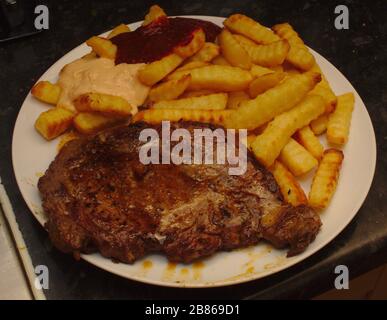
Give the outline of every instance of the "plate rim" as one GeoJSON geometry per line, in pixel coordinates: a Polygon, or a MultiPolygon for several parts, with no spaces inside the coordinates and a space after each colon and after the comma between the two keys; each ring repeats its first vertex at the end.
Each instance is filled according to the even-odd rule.
{"type": "MultiPolygon", "coordinates": [[[[376,167],[377,151],[375,131],[367,108],[358,92],[351,83],[339,69],[323,56],[308,46],[314,56],[318,56],[321,59],[326,61],[335,72],[345,79],[356,94],[364,106],[366,117],[365,119],[370,127],[372,133],[371,137],[372,160],[371,173],[368,177],[367,183],[368,187],[364,189],[354,207],[354,214],[346,219],[341,228],[336,232],[314,248],[309,248],[297,258],[290,262],[273,268],[269,272],[254,273],[249,276],[242,276],[235,280],[221,280],[212,282],[210,281],[198,283],[188,283],[158,280],[150,279],[145,276],[129,275],[104,265],[93,259],[94,255],[100,253],[90,254],[81,254],[82,259],[105,271],[130,280],[159,286],[179,288],[205,288],[220,287],[239,284],[261,279],[287,269],[308,259],[330,243],[343,232],[358,213],[368,194],[371,189],[376,167]]],[[[13,171],[18,188],[24,201],[34,217],[37,219],[40,224],[44,227],[43,220],[36,215],[30,201],[27,201],[28,197],[23,190],[20,178],[16,172],[15,159],[15,147],[14,139],[20,116],[20,111],[31,94],[29,91],[22,103],[15,121],[12,136],[12,143],[11,147],[13,171]]],[[[39,78],[36,82],[41,80],[50,73],[48,72],[64,58],[75,50],[85,46],[85,42],[84,42],[70,50],[53,63],[39,78]]],[[[226,19],[225,17],[201,15],[178,15],[170,17],[181,17],[202,19],[207,21],[216,20],[220,23],[226,19]]],[[[126,24],[132,28],[138,27],[144,20],[126,24]]],[[[111,29],[98,35],[102,36],[111,31],[111,29]]],[[[101,256],[104,259],[110,259],[105,257],[101,256]]]]}

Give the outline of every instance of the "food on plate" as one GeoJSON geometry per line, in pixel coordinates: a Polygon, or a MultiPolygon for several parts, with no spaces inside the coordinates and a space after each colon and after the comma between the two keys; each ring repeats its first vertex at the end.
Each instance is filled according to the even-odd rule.
{"type": "Polygon", "coordinates": [[[315,63],[315,60],[313,56],[305,45],[303,41],[299,36],[297,32],[293,29],[291,25],[287,23],[273,25],[273,29],[282,39],[286,39],[290,45],[290,49],[286,58],[287,61],[295,66],[300,69],[306,71],[311,69],[315,63]]]}
{"type": "Polygon", "coordinates": [[[146,15],[145,17],[142,25],[145,26],[157,20],[162,17],[166,17],[166,13],[164,11],[161,7],[157,5],[154,5],[150,7],[149,11],[146,15]]]}
{"type": "Polygon", "coordinates": [[[295,133],[295,137],[297,141],[309,151],[313,156],[315,159],[320,160],[321,159],[324,151],[324,148],[320,141],[315,135],[311,129],[310,126],[305,126],[305,127],[299,130],[295,133]]]}
{"type": "Polygon", "coordinates": [[[328,116],[327,114],[323,114],[323,115],[312,121],[311,120],[310,126],[312,130],[315,135],[320,135],[322,134],[326,131],[327,127],[328,120],[328,116]]]}
{"type": "Polygon", "coordinates": [[[172,262],[190,262],[218,251],[248,246],[265,239],[277,247],[290,247],[288,256],[302,252],[318,233],[322,222],[312,208],[325,208],[334,194],[344,153],[335,149],[325,150],[318,136],[327,131],[327,140],[338,146],[344,145],[348,138],[354,99],[352,93],[337,97],[309,49],[290,24],[284,23],[268,28],[243,14],[233,14],[225,20],[223,29],[210,22],[197,19],[167,16],[163,9],[156,5],[151,7],[141,26],[132,32],[126,24],[120,24],[105,37],[95,36],[85,42],[93,51],[66,65],[60,72],[58,82],[39,81],[30,91],[35,98],[55,106],[39,116],[35,124],[37,131],[48,141],[67,131],[77,133],[77,139],[65,144],[39,184],[45,211],[49,215],[48,230],[55,245],[63,251],[76,254],[98,250],[105,256],[130,263],[150,252],[164,252],[172,262]],[[139,131],[150,127],[160,132],[162,122],[168,120],[173,128],[192,130],[203,128],[247,129],[248,169],[242,177],[225,174],[228,165],[143,165],[138,160],[139,131]],[[297,178],[317,167],[308,199],[297,178]]]}
{"type": "Polygon", "coordinates": [[[318,165],[317,159],[313,157],[311,153],[295,140],[292,138],[290,138],[286,145],[282,149],[278,158],[289,170],[295,177],[300,176],[305,174],[310,171],[318,165]]]}
{"type": "Polygon", "coordinates": [[[239,43],[234,37],[227,29],[223,29],[221,33],[219,34],[218,39],[222,55],[232,66],[238,67],[249,70],[251,68],[252,64],[250,57],[246,51],[239,43]]]}
{"type": "Polygon", "coordinates": [[[271,73],[265,74],[255,79],[250,83],[248,91],[251,98],[253,99],[257,97],[258,95],[263,93],[269,89],[274,87],[279,83],[285,78],[285,73],[283,72],[275,72],[271,73]]]}
{"type": "MultiPolygon", "coordinates": [[[[250,156],[245,175],[229,175],[227,171],[229,164],[219,165],[165,165],[155,164],[143,165],[138,158],[139,147],[144,144],[137,139],[143,129],[149,128],[149,124],[139,123],[102,132],[95,136],[76,139],[65,145],[38,184],[43,201],[43,206],[48,216],[47,229],[54,245],[61,250],[78,256],[82,252],[100,251],[104,256],[131,263],[148,253],[163,252],[170,261],[187,263],[213,254],[217,251],[234,249],[256,244],[263,238],[279,248],[289,247],[288,256],[300,253],[313,241],[321,226],[319,215],[307,206],[292,207],[283,201],[273,176],[250,156]]],[[[171,129],[182,128],[191,131],[204,128],[203,124],[179,122],[172,125],[171,129]]],[[[161,135],[161,126],[151,126],[161,135]]]]}
{"type": "Polygon", "coordinates": [[[45,102],[49,104],[56,105],[59,99],[59,98],[61,91],[61,87],[48,81],[40,81],[36,84],[35,84],[31,90],[31,94],[36,98],[43,102],[45,102]]]}
{"type": "Polygon", "coordinates": [[[205,110],[221,110],[226,108],[227,102],[227,97],[228,99],[227,93],[214,93],[216,94],[204,95],[196,97],[183,98],[174,100],[167,101],[163,101],[155,102],[151,107],[155,109],[182,109],[205,110]]]}
{"type": "Polygon", "coordinates": [[[256,21],[244,15],[240,14],[233,14],[224,21],[224,25],[230,30],[235,33],[240,34],[254,41],[254,42],[266,44],[274,42],[280,40],[278,36],[271,30],[262,25],[256,21]]]}
{"type": "Polygon", "coordinates": [[[148,97],[149,101],[156,102],[164,100],[171,100],[175,99],[181,95],[187,88],[191,80],[191,75],[186,75],[176,80],[169,80],[151,88],[148,97]]]}
{"type": "Polygon", "coordinates": [[[299,129],[309,124],[311,120],[315,119],[325,111],[325,104],[323,100],[320,96],[307,96],[304,100],[299,103],[296,107],[275,117],[269,124],[262,134],[258,136],[252,145],[252,147],[255,157],[263,164],[267,167],[271,166],[280,153],[282,149],[288,142],[291,136],[299,129]]]}
{"type": "Polygon", "coordinates": [[[93,36],[88,41],[87,39],[86,44],[92,48],[92,49],[98,56],[114,60],[115,59],[117,50],[117,46],[112,43],[109,39],[106,39],[101,37],[93,36]]]}
{"type": "Polygon", "coordinates": [[[309,200],[308,202],[311,207],[322,209],[326,207],[330,201],[336,188],[339,176],[340,170],[344,157],[343,152],[339,150],[335,149],[329,149],[325,151],[324,150],[324,154],[314,177],[309,195],[309,200]]]}
{"type": "Polygon", "coordinates": [[[102,130],[113,126],[121,123],[121,124],[126,122],[123,118],[119,117],[106,116],[95,112],[82,112],[77,114],[74,118],[73,122],[74,126],[79,133],[90,135],[88,134],[94,134],[102,130]]]}
{"type": "Polygon", "coordinates": [[[275,179],[278,184],[285,201],[296,207],[302,205],[306,205],[308,201],[306,196],[302,188],[299,183],[289,170],[279,161],[275,161],[273,165],[270,169],[275,179]]]}
{"type": "Polygon", "coordinates": [[[57,107],[41,113],[35,122],[35,127],[38,132],[47,140],[51,140],[55,138],[67,130],[71,125],[75,114],[67,109],[57,107]]]}
{"type": "Polygon", "coordinates": [[[129,27],[125,24],[121,24],[116,27],[108,34],[107,39],[110,39],[122,33],[129,32],[131,31],[129,27]]]}
{"type": "Polygon", "coordinates": [[[229,117],[225,122],[226,127],[231,128],[239,128],[254,129],[266,123],[278,115],[292,108],[304,98],[309,91],[313,89],[316,84],[320,81],[320,75],[316,73],[305,73],[286,79],[275,87],[268,90],[254,99],[241,102],[238,112],[235,112],[232,117],[229,117]]]}
{"type": "Polygon", "coordinates": [[[97,93],[86,93],[81,95],[74,100],[74,104],[77,110],[81,112],[97,112],[101,113],[105,115],[118,116],[128,116],[132,114],[133,110],[132,106],[123,98],[119,96],[97,93]]]}
{"type": "Polygon", "coordinates": [[[344,145],[348,139],[351,120],[352,113],[354,108],[354,97],[353,93],[349,93],[338,96],[337,105],[335,111],[329,115],[329,119],[327,125],[327,138],[330,143],[338,145],[344,145]]]}
{"type": "Polygon", "coordinates": [[[149,109],[142,111],[138,112],[133,118],[133,123],[143,121],[150,124],[155,124],[160,123],[164,120],[168,120],[172,122],[187,121],[193,121],[205,123],[218,124],[223,124],[225,118],[231,114],[233,110],[208,110],[186,109],[149,109]]]}
{"type": "Polygon", "coordinates": [[[189,62],[196,61],[209,62],[219,55],[220,51],[220,49],[218,45],[210,42],[206,42],[200,50],[195,54],[188,59],[189,62]]]}

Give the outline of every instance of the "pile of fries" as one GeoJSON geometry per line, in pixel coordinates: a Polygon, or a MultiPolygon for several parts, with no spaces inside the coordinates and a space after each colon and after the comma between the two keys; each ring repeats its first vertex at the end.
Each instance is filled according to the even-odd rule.
{"type": "MultiPolygon", "coordinates": [[[[215,43],[206,42],[204,31],[200,29],[193,33],[192,41],[186,45],[175,48],[172,53],[157,61],[147,64],[139,72],[138,77],[142,83],[151,87],[146,103],[147,109],[139,112],[132,118],[131,122],[144,121],[150,123],[159,123],[164,120],[177,121],[184,120],[212,123],[235,129],[245,128],[249,130],[248,146],[259,162],[271,171],[279,185],[285,200],[295,206],[307,204],[320,210],[328,205],[336,187],[344,154],[338,148],[347,143],[355,95],[349,93],[336,97],[315,59],[295,30],[287,23],[275,25],[270,29],[244,15],[234,13],[224,21],[224,26],[215,43]],[[316,170],[308,198],[296,178],[305,174],[316,170]],[[325,150],[318,137],[325,132],[329,143],[336,147],[325,150]]],[[[78,111],[74,113],[57,107],[42,113],[36,121],[36,129],[47,139],[53,139],[73,125],[80,133],[91,134],[124,120],[130,115],[130,105],[122,98],[92,92],[78,97],[74,102],[78,111]]],[[[86,42],[93,51],[83,58],[100,57],[114,59],[118,48],[108,39],[122,32],[131,32],[126,25],[119,25],[105,38],[93,37],[86,42]]],[[[40,100],[55,105],[60,94],[60,86],[43,81],[34,86],[31,93],[40,100]]],[[[143,24],[149,24],[166,14],[159,6],[152,6],[143,24]]]]}

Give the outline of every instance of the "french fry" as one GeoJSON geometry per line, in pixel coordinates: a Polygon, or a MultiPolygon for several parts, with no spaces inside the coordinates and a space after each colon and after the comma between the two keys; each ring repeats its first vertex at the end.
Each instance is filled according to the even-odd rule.
{"type": "Polygon", "coordinates": [[[210,65],[208,64],[210,63],[200,61],[193,61],[185,64],[175,70],[166,77],[166,80],[176,80],[182,78],[182,77],[190,74],[190,70],[197,68],[210,65]]]}
{"type": "Polygon", "coordinates": [[[216,57],[211,61],[213,63],[211,64],[218,65],[231,66],[230,63],[222,56],[220,55],[216,57]]]}
{"type": "Polygon", "coordinates": [[[86,93],[81,95],[74,100],[74,104],[77,110],[81,112],[100,112],[106,115],[117,116],[121,116],[125,117],[131,115],[133,110],[131,106],[128,101],[121,97],[107,94],[97,93],[86,93]]]}
{"type": "Polygon", "coordinates": [[[286,57],[288,53],[289,49],[289,43],[285,40],[281,40],[269,44],[263,45],[248,45],[240,41],[241,46],[245,49],[254,64],[256,64],[267,67],[273,67],[282,64],[286,57]]]}
{"type": "Polygon", "coordinates": [[[275,161],[273,165],[270,169],[274,177],[280,188],[281,193],[282,193],[284,200],[294,206],[298,206],[300,205],[307,204],[307,199],[305,194],[302,188],[298,182],[288,169],[279,161],[275,161]]]}
{"type": "Polygon", "coordinates": [[[234,14],[227,18],[223,23],[228,29],[235,33],[243,35],[252,40],[256,42],[265,44],[277,41],[279,40],[279,37],[271,30],[262,25],[250,18],[244,15],[240,14],[234,14]]]}
{"type": "Polygon", "coordinates": [[[210,42],[206,42],[201,49],[187,60],[189,62],[196,61],[209,62],[219,55],[220,51],[220,50],[219,46],[215,44],[210,42]]]}
{"type": "Polygon", "coordinates": [[[310,70],[313,66],[315,64],[315,60],[313,56],[309,51],[302,40],[297,33],[291,26],[291,25],[287,23],[277,24],[272,28],[282,39],[286,39],[290,45],[290,49],[288,54],[285,60],[304,71],[310,70]]]}
{"type": "Polygon", "coordinates": [[[299,176],[304,174],[308,172],[314,168],[318,165],[318,161],[300,144],[291,137],[288,142],[281,151],[278,159],[290,170],[294,176],[299,176]]]}
{"type": "Polygon", "coordinates": [[[38,132],[47,140],[51,140],[55,138],[67,130],[71,125],[75,114],[67,109],[57,107],[41,113],[37,119],[35,123],[35,127],[38,132]]]}
{"type": "MultiPolygon", "coordinates": [[[[278,156],[283,148],[288,142],[291,136],[299,129],[309,124],[311,120],[315,119],[324,112],[325,108],[324,100],[319,96],[308,96],[292,109],[277,116],[269,124],[262,134],[258,136],[252,145],[255,157],[266,167],[270,167],[278,156]]],[[[240,111],[235,113],[236,115],[241,112],[240,111]]]]}
{"type": "Polygon", "coordinates": [[[233,36],[227,29],[223,29],[221,33],[219,34],[218,39],[220,47],[222,54],[229,63],[233,66],[238,67],[249,70],[252,64],[250,57],[246,51],[233,36]]]}
{"type": "Polygon", "coordinates": [[[108,34],[107,39],[110,39],[118,35],[123,33],[130,32],[130,28],[125,24],[121,24],[117,26],[108,34]]]}
{"type": "Polygon", "coordinates": [[[344,145],[348,140],[352,114],[354,107],[354,97],[353,93],[349,93],[338,96],[337,106],[335,110],[329,117],[327,128],[327,138],[328,142],[338,145],[344,145]]]}
{"type": "Polygon", "coordinates": [[[237,109],[242,101],[245,101],[250,99],[250,96],[244,91],[236,91],[228,93],[227,109],[237,109]]]}
{"type": "Polygon", "coordinates": [[[253,98],[257,97],[258,95],[263,93],[269,89],[276,86],[280,81],[284,79],[285,75],[285,73],[281,72],[276,72],[272,73],[266,74],[265,75],[258,77],[251,82],[248,89],[250,97],[253,98]]]}
{"type": "Polygon", "coordinates": [[[75,116],[73,123],[77,131],[83,134],[94,134],[102,130],[117,124],[124,121],[122,118],[108,117],[101,114],[95,113],[85,112],[81,112],[75,116]]]}
{"type": "Polygon", "coordinates": [[[238,34],[233,34],[234,38],[242,45],[249,46],[253,46],[257,44],[257,43],[242,35],[238,34]]]}
{"type": "Polygon", "coordinates": [[[326,102],[327,106],[325,107],[327,108],[326,113],[331,113],[335,109],[337,102],[337,98],[323,73],[317,63],[315,63],[311,70],[311,71],[320,73],[322,78],[321,82],[311,91],[311,94],[317,94],[322,96],[326,102]]]}
{"type": "Polygon", "coordinates": [[[183,93],[180,97],[181,98],[200,97],[198,96],[208,95],[216,93],[218,93],[217,91],[206,89],[201,89],[203,90],[188,91],[183,93]]]}
{"type": "Polygon", "coordinates": [[[166,56],[159,60],[150,63],[144,66],[144,68],[140,69],[138,73],[139,80],[144,84],[150,86],[154,85],[156,83],[161,80],[175,69],[182,63],[184,59],[178,55],[174,53],[170,54],[170,55],[166,56]]]}
{"type": "Polygon", "coordinates": [[[253,64],[250,70],[250,72],[254,78],[260,77],[267,74],[274,73],[275,71],[271,69],[254,64],[253,64]]]}
{"type": "Polygon", "coordinates": [[[328,116],[327,114],[323,114],[316,119],[312,121],[311,120],[310,127],[311,129],[315,135],[320,135],[326,131],[327,127],[328,120],[328,116]]]}
{"type": "Polygon", "coordinates": [[[187,45],[175,47],[173,51],[176,54],[183,58],[187,58],[190,57],[196,53],[202,48],[205,43],[205,34],[203,30],[204,29],[199,28],[193,32],[193,38],[187,45]]]}
{"type": "Polygon", "coordinates": [[[247,147],[250,151],[251,149],[251,145],[254,140],[255,140],[256,136],[255,134],[249,134],[247,137],[247,147]]]}
{"type": "Polygon", "coordinates": [[[181,78],[176,80],[172,80],[164,82],[156,86],[151,88],[148,97],[150,101],[157,102],[163,100],[171,100],[175,99],[181,95],[185,90],[188,86],[191,80],[191,75],[186,75],[181,78]]]}
{"type": "Polygon", "coordinates": [[[174,122],[183,121],[196,121],[205,123],[220,124],[220,126],[223,122],[225,117],[234,111],[230,110],[207,110],[185,109],[149,109],[142,111],[138,112],[133,118],[133,122],[143,121],[147,123],[154,124],[160,123],[165,120],[174,122]]]}
{"type": "Polygon", "coordinates": [[[268,90],[254,99],[241,102],[237,112],[232,117],[225,120],[225,127],[239,129],[243,128],[250,129],[254,129],[273,119],[276,116],[292,108],[303,99],[306,95],[320,80],[320,75],[315,73],[304,73],[285,80],[275,87],[268,90]]]}
{"type": "Polygon", "coordinates": [[[103,38],[95,36],[92,37],[86,41],[86,44],[92,48],[92,49],[98,56],[115,60],[117,50],[117,46],[114,44],[108,39],[103,38]]]}
{"type": "Polygon", "coordinates": [[[335,149],[329,149],[324,152],[323,157],[313,179],[309,196],[309,205],[315,208],[322,209],[326,207],[330,201],[335,191],[337,184],[339,176],[340,169],[344,158],[342,151],[335,149]]]}
{"type": "Polygon", "coordinates": [[[157,5],[152,5],[149,10],[149,11],[145,17],[142,25],[145,26],[157,20],[161,17],[163,17],[167,16],[163,9],[157,5]]]}
{"type": "Polygon", "coordinates": [[[324,147],[322,145],[320,141],[315,135],[309,126],[305,126],[305,127],[299,130],[295,133],[295,139],[312,154],[312,156],[318,160],[320,160],[322,157],[324,151],[324,147]]]}
{"type": "Polygon", "coordinates": [[[187,109],[210,110],[221,110],[226,108],[227,100],[227,93],[219,93],[217,94],[213,94],[200,96],[167,101],[160,101],[155,103],[152,107],[154,109],[187,109]]]}
{"type": "Polygon", "coordinates": [[[247,88],[252,79],[250,72],[236,67],[226,66],[212,65],[202,67],[190,70],[190,74],[192,78],[189,87],[190,90],[210,89],[214,90],[223,91],[239,91],[243,90],[247,88]]]}
{"type": "Polygon", "coordinates": [[[39,82],[35,84],[33,88],[31,90],[31,94],[40,101],[48,103],[52,105],[56,105],[59,99],[60,93],[61,93],[61,89],[59,85],[53,84],[51,82],[47,81],[39,81],[39,82]]]}

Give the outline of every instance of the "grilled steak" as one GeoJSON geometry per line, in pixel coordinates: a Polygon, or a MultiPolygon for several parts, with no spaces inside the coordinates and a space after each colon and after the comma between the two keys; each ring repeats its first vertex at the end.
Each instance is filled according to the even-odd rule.
{"type": "MultiPolygon", "coordinates": [[[[321,225],[320,217],[310,208],[305,206],[293,207],[284,203],[273,176],[249,155],[246,174],[238,176],[228,175],[228,165],[193,165],[155,164],[143,165],[139,160],[139,148],[143,143],[138,140],[141,129],[151,126],[142,123],[101,132],[94,137],[87,137],[71,141],[64,146],[38,184],[43,200],[43,207],[48,217],[46,227],[55,246],[65,252],[70,252],[77,256],[82,252],[88,253],[98,250],[105,256],[124,262],[130,263],[150,252],[164,252],[170,261],[187,262],[210,255],[220,250],[227,250],[256,244],[264,238],[278,248],[289,247],[288,255],[294,255],[303,251],[315,238],[321,225]]],[[[171,129],[183,127],[189,130],[206,127],[202,124],[182,122],[171,125],[171,129]]],[[[161,131],[161,126],[153,126],[156,130],[161,131]]]]}

